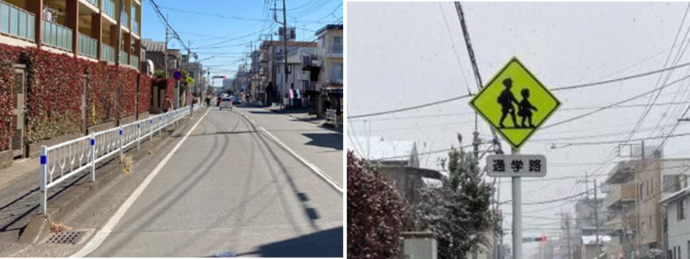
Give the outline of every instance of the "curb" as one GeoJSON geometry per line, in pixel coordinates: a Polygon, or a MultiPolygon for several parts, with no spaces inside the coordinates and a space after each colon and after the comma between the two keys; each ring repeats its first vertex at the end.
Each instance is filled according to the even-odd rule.
{"type": "MultiPolygon", "coordinates": [[[[47,208],[47,215],[38,214],[32,216],[27,225],[22,232],[18,241],[21,244],[34,244],[41,241],[50,234],[52,222],[62,222],[66,216],[75,211],[84,201],[117,178],[123,175],[118,155],[105,162],[96,170],[99,177],[97,181],[78,184],[52,200],[47,208]]],[[[171,136],[176,130],[181,129],[191,120],[187,119],[180,124],[172,126],[170,130],[162,130],[169,134],[163,134],[158,139],[154,136],[149,144],[158,145],[171,136]]],[[[135,145],[126,150],[125,154],[131,155],[136,159],[140,159],[147,156],[147,149],[143,147],[147,140],[142,143],[142,149],[138,152],[135,145]]],[[[200,113],[195,113],[193,119],[200,113]]]]}

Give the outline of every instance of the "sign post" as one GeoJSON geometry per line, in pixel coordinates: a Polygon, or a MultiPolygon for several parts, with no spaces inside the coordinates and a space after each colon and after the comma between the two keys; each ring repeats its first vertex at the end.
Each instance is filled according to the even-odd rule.
{"type": "Polygon", "coordinates": [[[512,232],[513,259],[522,259],[522,218],[521,177],[543,177],[546,173],[546,160],[544,156],[534,155],[520,155],[520,148],[544,123],[555,111],[561,104],[517,58],[512,58],[470,102],[470,106],[474,108],[503,138],[513,148],[510,156],[491,155],[487,159],[487,172],[492,177],[512,177],[512,207],[513,211],[512,232]],[[494,168],[494,161],[499,164],[503,163],[503,170],[499,167],[494,168]],[[510,160],[510,164],[506,163],[506,159],[510,160]]]}

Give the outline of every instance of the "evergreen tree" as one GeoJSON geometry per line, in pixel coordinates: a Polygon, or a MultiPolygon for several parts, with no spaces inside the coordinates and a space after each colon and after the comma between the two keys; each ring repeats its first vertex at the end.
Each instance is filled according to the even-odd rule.
{"type": "Polygon", "coordinates": [[[461,149],[453,148],[449,153],[448,159],[443,161],[447,163],[448,175],[441,178],[442,185],[436,188],[428,188],[421,191],[421,199],[417,204],[409,205],[410,209],[406,211],[406,229],[429,230],[434,233],[438,243],[438,256],[442,259],[468,258],[483,245],[487,244],[489,231],[498,229],[497,221],[491,212],[491,200],[494,190],[490,184],[483,181],[483,176],[473,155],[461,149]]]}

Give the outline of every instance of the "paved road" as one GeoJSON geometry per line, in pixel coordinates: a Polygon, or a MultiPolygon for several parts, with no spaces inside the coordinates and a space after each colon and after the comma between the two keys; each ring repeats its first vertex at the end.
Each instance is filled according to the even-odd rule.
{"type": "MultiPolygon", "coordinates": [[[[342,185],[343,167],[342,134],[256,108],[241,107],[232,111],[211,109],[192,131],[174,137],[154,151],[151,156],[136,164],[130,176],[122,177],[84,204],[77,213],[68,217],[64,223],[78,230],[90,230],[98,233],[79,245],[38,244],[27,248],[12,256],[67,256],[81,253],[90,257],[184,257],[211,256],[217,253],[227,252],[247,257],[343,257],[343,202],[342,185]],[[158,166],[170,154],[166,164],[158,166]]],[[[186,126],[191,129],[195,121],[186,126]]]]}

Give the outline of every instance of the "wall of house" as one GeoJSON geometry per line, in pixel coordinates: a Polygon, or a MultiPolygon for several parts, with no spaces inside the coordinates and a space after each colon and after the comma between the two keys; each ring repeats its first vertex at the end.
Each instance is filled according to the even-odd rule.
{"type": "Polygon", "coordinates": [[[638,230],[639,234],[639,244],[645,246],[654,243],[660,244],[661,238],[661,208],[659,204],[660,200],[661,184],[661,163],[657,161],[651,161],[647,163],[646,168],[639,173],[637,182],[638,184],[638,203],[637,214],[639,218],[638,230]]]}
{"type": "Polygon", "coordinates": [[[674,248],[679,249],[682,256],[676,258],[690,258],[690,209],[687,207],[690,206],[690,196],[686,195],[686,196],[668,204],[666,215],[668,222],[668,243],[667,248],[672,251],[674,248]],[[685,219],[681,220],[678,219],[678,205],[681,200],[685,200],[685,219]]]}

